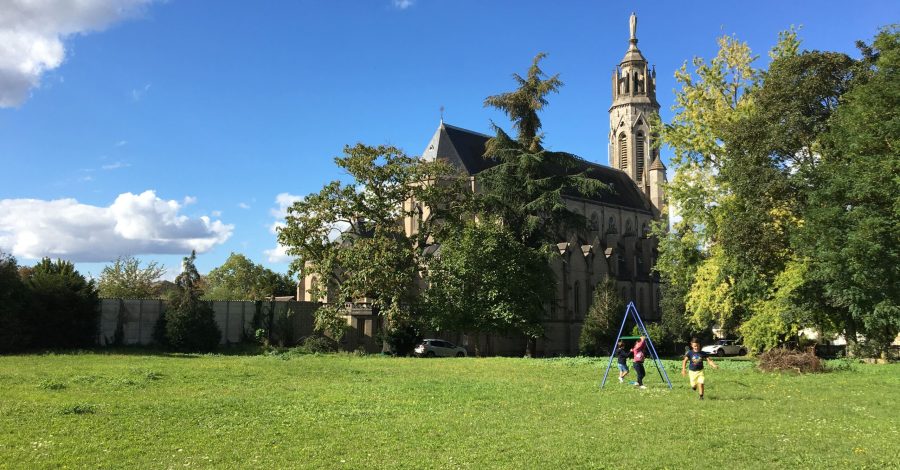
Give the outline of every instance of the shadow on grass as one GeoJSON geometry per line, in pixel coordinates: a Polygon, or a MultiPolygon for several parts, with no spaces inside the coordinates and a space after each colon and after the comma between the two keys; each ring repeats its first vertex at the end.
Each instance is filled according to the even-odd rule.
{"type": "Polygon", "coordinates": [[[69,355],[73,356],[90,354],[95,355],[153,356],[186,359],[193,359],[208,355],[221,356],[255,356],[264,354],[263,350],[259,345],[251,344],[238,344],[222,346],[211,352],[185,352],[169,350],[152,346],[126,346],[98,347],[82,349],[36,350],[19,352],[9,355],[30,356],[55,355],[69,355]]]}

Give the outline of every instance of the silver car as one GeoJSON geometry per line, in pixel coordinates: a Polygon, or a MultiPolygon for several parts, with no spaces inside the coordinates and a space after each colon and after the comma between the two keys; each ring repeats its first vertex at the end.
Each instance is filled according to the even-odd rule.
{"type": "Polygon", "coordinates": [[[447,341],[439,339],[424,339],[421,343],[414,348],[414,353],[420,357],[464,357],[468,354],[465,349],[447,341]]]}

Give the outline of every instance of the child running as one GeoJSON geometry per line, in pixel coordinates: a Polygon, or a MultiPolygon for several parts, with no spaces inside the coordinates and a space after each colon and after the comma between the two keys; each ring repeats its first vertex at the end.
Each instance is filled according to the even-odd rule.
{"type": "Polygon", "coordinates": [[[626,348],[624,341],[619,341],[617,347],[615,351],[615,355],[618,359],[619,379],[620,383],[624,382],[624,377],[629,373],[629,369],[627,365],[627,358],[631,355],[630,350],[626,348]]]}
{"type": "Polygon", "coordinates": [[[704,400],[704,374],[703,370],[704,366],[703,361],[705,358],[713,368],[718,369],[718,367],[708,354],[700,350],[700,344],[697,338],[691,339],[691,349],[685,353],[682,365],[682,376],[686,374],[685,366],[690,362],[689,369],[689,376],[691,389],[699,391],[699,400],[704,400]]]}

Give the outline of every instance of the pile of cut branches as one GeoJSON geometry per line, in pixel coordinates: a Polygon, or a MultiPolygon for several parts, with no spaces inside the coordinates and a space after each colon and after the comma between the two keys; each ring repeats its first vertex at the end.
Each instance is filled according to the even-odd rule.
{"type": "Polygon", "coordinates": [[[758,365],[760,369],[767,372],[776,371],[793,371],[799,373],[821,372],[825,370],[822,362],[815,354],[813,348],[805,350],[799,350],[783,348],[776,348],[765,352],[759,356],[759,361],[758,365]]]}

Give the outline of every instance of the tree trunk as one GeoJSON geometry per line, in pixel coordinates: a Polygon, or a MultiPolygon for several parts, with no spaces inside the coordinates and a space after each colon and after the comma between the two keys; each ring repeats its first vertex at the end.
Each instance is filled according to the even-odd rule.
{"type": "Polygon", "coordinates": [[[857,330],[854,322],[851,316],[848,313],[845,319],[845,341],[848,347],[847,352],[847,356],[856,356],[857,354],[858,347],[857,330]]]}

